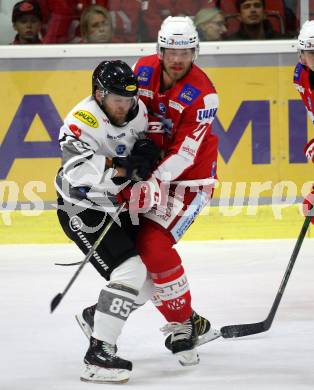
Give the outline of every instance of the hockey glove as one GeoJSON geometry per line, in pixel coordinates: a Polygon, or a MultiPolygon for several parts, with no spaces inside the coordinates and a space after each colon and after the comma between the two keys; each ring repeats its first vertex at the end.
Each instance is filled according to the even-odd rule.
{"type": "Polygon", "coordinates": [[[113,165],[116,169],[116,167],[125,169],[126,173],[125,178],[117,178],[120,182],[115,184],[121,184],[121,180],[124,179],[124,182],[128,180],[136,181],[140,181],[145,180],[150,176],[151,172],[151,167],[149,163],[144,157],[130,155],[126,157],[113,157],[113,165]]]}
{"type": "Polygon", "coordinates": [[[153,168],[156,164],[160,158],[161,154],[161,149],[151,140],[147,138],[143,139],[140,139],[136,141],[133,147],[131,154],[131,156],[138,156],[142,157],[147,161],[149,162],[151,168],[153,168]]]}
{"type": "Polygon", "coordinates": [[[141,139],[136,141],[133,147],[132,151],[130,155],[126,157],[114,157],[112,161],[113,161],[113,166],[123,168],[126,170],[126,180],[139,181],[147,180],[150,176],[154,167],[160,158],[161,150],[149,139],[141,139]]]}
{"type": "Polygon", "coordinates": [[[313,209],[314,201],[314,187],[313,185],[312,191],[304,198],[303,203],[303,212],[304,216],[306,216],[310,214],[312,215],[311,222],[313,225],[314,223],[314,207],[313,209]]]}
{"type": "Polygon", "coordinates": [[[314,164],[314,139],[313,139],[309,141],[304,148],[304,153],[307,159],[312,161],[314,164]]]}
{"type": "Polygon", "coordinates": [[[149,211],[153,207],[160,204],[161,194],[159,185],[159,181],[152,176],[149,180],[135,183],[126,187],[118,193],[118,202],[120,203],[127,202],[129,210],[135,212],[141,210],[141,213],[149,211]]]}

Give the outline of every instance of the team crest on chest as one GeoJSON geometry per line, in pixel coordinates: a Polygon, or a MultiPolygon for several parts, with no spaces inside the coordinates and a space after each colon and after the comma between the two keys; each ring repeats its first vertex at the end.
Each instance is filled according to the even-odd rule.
{"type": "Polygon", "coordinates": [[[126,148],[127,147],[123,144],[118,144],[120,145],[117,145],[115,150],[116,150],[117,155],[121,155],[125,152],[126,148]]]}

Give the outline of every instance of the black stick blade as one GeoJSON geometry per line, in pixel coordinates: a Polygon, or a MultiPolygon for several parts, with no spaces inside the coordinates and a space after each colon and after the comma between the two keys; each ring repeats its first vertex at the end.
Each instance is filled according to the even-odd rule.
{"type": "Polygon", "coordinates": [[[53,299],[51,302],[50,306],[51,310],[51,314],[54,311],[59,304],[63,297],[63,294],[62,293],[58,293],[53,299]]]}
{"type": "Polygon", "coordinates": [[[268,330],[269,328],[265,322],[266,321],[261,321],[263,322],[248,324],[230,325],[222,327],[220,331],[223,338],[236,338],[250,335],[264,332],[268,330]]]}

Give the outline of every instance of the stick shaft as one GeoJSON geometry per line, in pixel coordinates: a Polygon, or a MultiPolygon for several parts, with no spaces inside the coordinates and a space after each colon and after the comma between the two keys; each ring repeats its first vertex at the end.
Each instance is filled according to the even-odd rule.
{"type": "Polygon", "coordinates": [[[221,333],[222,337],[227,338],[243,337],[244,336],[260,333],[269,330],[271,326],[279,305],[287,284],[294,265],[298,255],[303,242],[310,223],[312,216],[308,215],[305,219],[300,232],[288,264],[281,282],[274,301],[267,317],[264,321],[253,323],[232,325],[228,325],[221,328],[221,333]]]}
{"type": "Polygon", "coordinates": [[[57,307],[80,273],[85,265],[88,263],[94,252],[108,232],[115,221],[117,217],[125,206],[125,202],[119,206],[115,214],[103,230],[88,252],[84,260],[82,261],[72,277],[61,294],[60,293],[52,300],[51,305],[51,312],[57,307]]]}

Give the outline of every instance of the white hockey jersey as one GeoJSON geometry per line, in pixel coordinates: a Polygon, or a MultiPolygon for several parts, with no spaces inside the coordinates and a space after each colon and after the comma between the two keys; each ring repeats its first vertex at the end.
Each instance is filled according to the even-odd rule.
{"type": "Polygon", "coordinates": [[[139,108],[137,116],[125,125],[120,127],[112,125],[93,97],[89,96],[81,101],[68,113],[60,130],[59,141],[62,152],[62,167],[58,173],[55,183],[58,194],[69,202],[75,203],[79,200],[82,207],[93,207],[90,201],[106,206],[106,198],[112,194],[116,194],[120,188],[111,181],[114,175],[114,169],[109,167],[105,162],[115,157],[120,157],[129,155],[137,139],[143,138],[147,129],[147,111],[143,102],[139,100],[139,108]]]}

